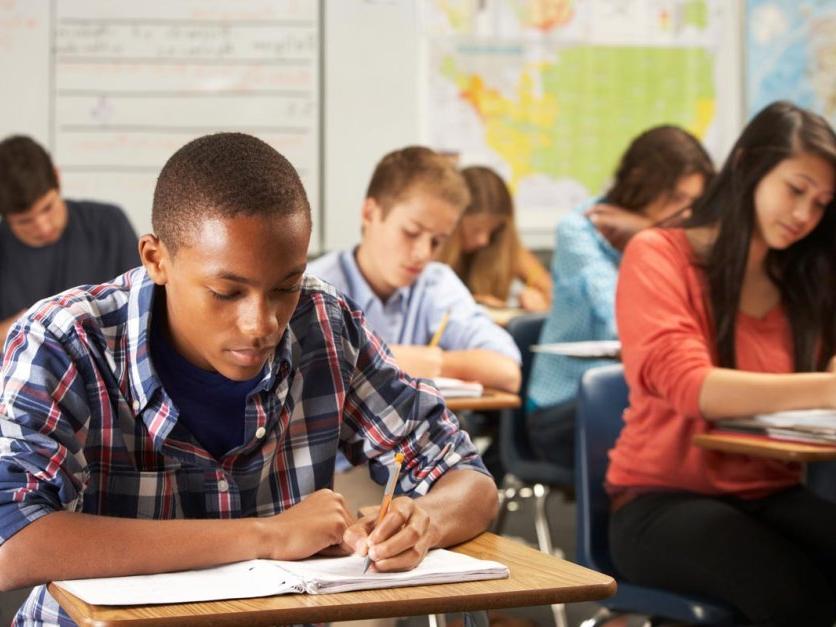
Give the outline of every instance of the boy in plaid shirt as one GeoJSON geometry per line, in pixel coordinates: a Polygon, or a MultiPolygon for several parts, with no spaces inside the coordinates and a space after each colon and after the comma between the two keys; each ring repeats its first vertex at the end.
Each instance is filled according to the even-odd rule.
{"type": "Polygon", "coordinates": [[[0,589],[36,586],[16,618],[18,624],[72,624],[42,584],[51,580],[150,573],[205,567],[253,558],[300,559],[316,554],[370,554],[378,571],[413,569],[430,548],[462,542],[485,529],[496,510],[496,490],[470,441],[433,387],[401,373],[384,343],[367,328],[362,312],[327,284],[304,275],[311,224],[310,209],[300,179],[288,161],[262,141],[244,134],[224,133],[196,139],[177,151],[161,170],[154,196],[152,233],[139,239],[142,266],[101,285],[75,288],[36,304],[11,330],[5,349],[0,396],[0,589]],[[369,461],[371,474],[381,482],[396,451],[406,455],[398,493],[381,525],[374,529],[374,513],[356,520],[340,495],[331,490],[335,456],[340,449],[354,465],[369,461]]]}

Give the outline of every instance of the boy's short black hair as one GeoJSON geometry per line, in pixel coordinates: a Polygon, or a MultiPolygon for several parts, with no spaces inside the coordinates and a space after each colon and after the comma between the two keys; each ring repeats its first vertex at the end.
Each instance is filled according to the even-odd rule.
{"type": "Polygon", "coordinates": [[[191,228],[207,217],[222,217],[267,215],[288,216],[303,212],[310,223],[310,206],[302,183],[295,169],[286,158],[262,140],[243,133],[220,133],[200,137],[183,146],[166,162],[158,178],[153,199],[152,222],[154,231],[173,254],[185,241],[191,228]]]}
{"type": "Polygon", "coordinates": [[[29,136],[16,135],[5,138],[0,144],[0,215],[5,215],[25,212],[31,208],[36,201],[52,190],[60,188],[53,163],[47,151],[29,136]]]}

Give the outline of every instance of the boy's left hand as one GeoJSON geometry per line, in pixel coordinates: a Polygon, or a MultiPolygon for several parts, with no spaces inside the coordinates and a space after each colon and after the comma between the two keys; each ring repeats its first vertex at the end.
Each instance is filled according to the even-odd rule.
{"type": "Polygon", "coordinates": [[[380,507],[368,507],[361,510],[362,517],[345,531],[343,538],[344,543],[355,548],[356,554],[363,556],[369,553],[373,561],[373,567],[380,572],[394,572],[411,570],[417,566],[437,541],[438,533],[427,512],[414,500],[408,497],[402,496],[393,499],[386,514],[379,525],[375,526],[380,507]]]}

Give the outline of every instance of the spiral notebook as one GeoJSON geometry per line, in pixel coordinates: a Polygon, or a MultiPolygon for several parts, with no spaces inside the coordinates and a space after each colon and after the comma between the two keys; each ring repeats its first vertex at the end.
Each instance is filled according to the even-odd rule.
{"type": "Polygon", "coordinates": [[[479,559],[442,549],[431,550],[415,570],[393,573],[363,572],[364,557],[314,558],[298,561],[252,560],[205,569],[148,575],[56,581],[56,585],[88,603],[98,605],[144,605],[259,597],[295,593],[324,594],[360,590],[506,578],[509,573],[507,566],[497,562],[479,559]]]}

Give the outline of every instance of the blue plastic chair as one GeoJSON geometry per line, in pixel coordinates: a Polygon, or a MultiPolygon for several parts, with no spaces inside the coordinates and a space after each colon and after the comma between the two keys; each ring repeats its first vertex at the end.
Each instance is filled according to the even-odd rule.
{"type": "Polygon", "coordinates": [[[577,514],[577,535],[576,560],[579,564],[613,576],[617,581],[618,587],[615,595],[601,602],[605,609],[593,618],[583,623],[583,627],[591,627],[601,624],[612,617],[613,613],[633,613],[647,615],[651,625],[658,619],[678,621],[699,625],[733,625],[733,611],[725,606],[697,597],[636,585],[620,580],[610,558],[608,537],[609,499],[604,488],[605,475],[608,464],[608,451],[613,447],[623,425],[622,415],[628,404],[628,389],[621,364],[619,364],[591,369],[584,374],[580,383],[576,419],[575,469],[577,514]]]}
{"type": "MultiPolygon", "coordinates": [[[[535,496],[535,524],[540,551],[552,553],[551,534],[544,507],[552,488],[556,487],[570,494],[574,486],[574,467],[562,466],[538,458],[531,448],[526,420],[525,397],[521,407],[511,410],[504,410],[501,415],[499,429],[499,444],[500,458],[507,474],[503,487],[510,489],[515,484],[529,488],[535,496]]],[[[545,319],[544,314],[526,314],[512,319],[506,327],[521,352],[522,392],[523,398],[527,387],[533,359],[530,347],[538,342],[545,319]]],[[[503,494],[496,528],[501,529],[510,499],[503,494]]]]}

